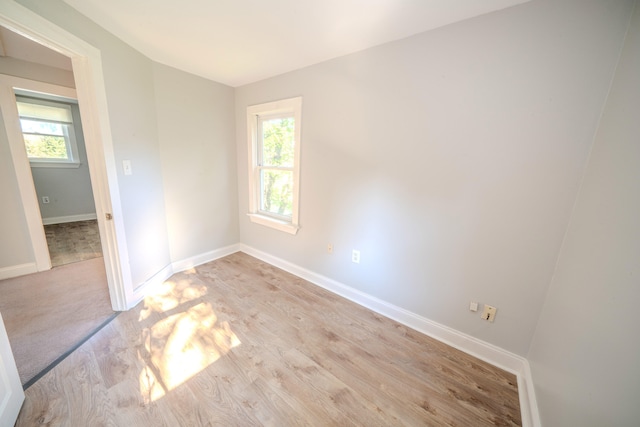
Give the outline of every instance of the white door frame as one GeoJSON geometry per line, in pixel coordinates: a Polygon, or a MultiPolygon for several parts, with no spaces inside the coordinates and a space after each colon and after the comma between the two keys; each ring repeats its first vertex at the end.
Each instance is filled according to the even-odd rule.
{"type": "MultiPolygon", "coordinates": [[[[48,21],[30,10],[12,1],[0,1],[0,25],[71,58],[86,147],[89,168],[104,257],[108,284],[113,309],[117,311],[128,310],[135,302],[123,218],[118,188],[117,171],[111,134],[100,51],[74,35],[48,21]],[[113,219],[107,220],[109,214],[113,219]]],[[[20,191],[31,237],[36,236],[35,245],[41,244],[36,230],[43,229],[37,201],[33,187],[23,189],[29,185],[20,185],[20,191]]],[[[48,249],[40,247],[34,249],[38,270],[50,268],[48,249]]],[[[29,165],[15,165],[19,183],[32,181],[29,165]]],[[[10,127],[18,124],[6,123],[8,133],[10,127]]]]}

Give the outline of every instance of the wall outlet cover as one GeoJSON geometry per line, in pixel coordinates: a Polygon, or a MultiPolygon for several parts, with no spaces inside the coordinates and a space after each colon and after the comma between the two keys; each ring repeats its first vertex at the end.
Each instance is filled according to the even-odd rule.
{"type": "Polygon", "coordinates": [[[492,306],[486,305],[485,303],[484,308],[482,315],[482,318],[490,322],[494,322],[497,310],[497,308],[492,306]]]}

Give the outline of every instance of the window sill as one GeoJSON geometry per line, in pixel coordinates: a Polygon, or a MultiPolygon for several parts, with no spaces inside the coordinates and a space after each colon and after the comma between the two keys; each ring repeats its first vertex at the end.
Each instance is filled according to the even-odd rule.
{"type": "Polygon", "coordinates": [[[33,168],[79,168],[81,164],[80,162],[52,162],[40,161],[34,162],[36,161],[30,161],[30,166],[33,168]]]}
{"type": "Polygon", "coordinates": [[[277,230],[285,232],[293,235],[297,234],[300,227],[291,223],[280,220],[263,215],[251,213],[247,214],[252,222],[258,224],[273,228],[277,230]]]}

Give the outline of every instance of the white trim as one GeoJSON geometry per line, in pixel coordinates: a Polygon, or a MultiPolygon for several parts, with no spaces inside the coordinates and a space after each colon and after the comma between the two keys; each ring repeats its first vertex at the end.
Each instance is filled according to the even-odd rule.
{"type": "Polygon", "coordinates": [[[249,210],[248,215],[251,222],[296,235],[299,228],[300,163],[302,116],[302,96],[250,106],[247,107],[247,127],[249,190],[249,210]],[[284,113],[293,115],[295,124],[294,131],[294,137],[295,143],[294,152],[292,203],[292,213],[290,221],[279,219],[260,210],[260,171],[258,147],[258,141],[259,117],[265,115],[276,115],[284,113]]]}
{"type": "Polygon", "coordinates": [[[300,227],[291,223],[271,217],[259,214],[250,213],[247,214],[252,222],[263,225],[282,231],[286,232],[293,235],[297,234],[300,227]]]}
{"type": "Polygon", "coordinates": [[[42,218],[42,225],[48,225],[65,223],[81,221],[94,220],[98,219],[96,213],[90,213],[88,214],[82,214],[62,216],[54,217],[42,218]]]}
{"type": "Polygon", "coordinates": [[[223,257],[239,251],[239,243],[210,251],[169,264],[143,283],[134,289],[132,294],[128,299],[130,303],[127,310],[133,307],[143,300],[145,296],[151,292],[155,286],[162,284],[174,274],[223,257]]]}
{"type": "MultiPolygon", "coordinates": [[[[117,171],[110,128],[105,86],[100,51],[83,40],[52,23],[27,8],[12,1],[0,1],[0,25],[40,43],[71,58],[78,101],[86,145],[87,156],[103,250],[107,279],[113,310],[124,310],[128,305],[127,296],[132,294],[132,280],[117,178],[117,171]],[[107,213],[112,214],[113,220],[109,221],[105,219],[107,213]]],[[[24,206],[28,221],[34,214],[33,206],[24,206]]],[[[35,211],[40,221],[40,214],[36,202],[35,211]]]]}
{"type": "Polygon", "coordinates": [[[204,263],[229,255],[238,251],[239,246],[236,244],[204,253],[179,261],[167,265],[143,283],[134,289],[131,295],[127,299],[130,305],[127,308],[127,310],[133,307],[143,300],[146,295],[152,292],[153,288],[163,283],[174,274],[204,263]]]}
{"type": "Polygon", "coordinates": [[[35,263],[27,263],[23,264],[1,268],[0,269],[0,280],[21,276],[37,272],[37,267],[35,263]]]}
{"type": "Polygon", "coordinates": [[[163,283],[174,274],[174,272],[171,264],[169,264],[163,268],[146,281],[135,288],[127,298],[128,305],[125,310],[128,310],[134,307],[151,291],[153,287],[163,283]]]}
{"type": "Polygon", "coordinates": [[[66,162],[56,162],[44,160],[40,160],[30,159],[30,167],[33,168],[79,168],[82,163],[78,161],[66,162]]]}
{"type": "Polygon", "coordinates": [[[447,344],[453,347],[516,375],[517,377],[523,427],[539,427],[540,423],[529,365],[525,358],[426,318],[355,289],[327,277],[266,253],[244,244],[240,244],[240,251],[273,265],[378,313],[447,344]]]}
{"type": "Polygon", "coordinates": [[[202,264],[221,258],[239,251],[241,246],[238,244],[233,244],[228,246],[210,251],[191,257],[181,260],[172,263],[173,271],[176,272],[181,272],[202,264]]]}

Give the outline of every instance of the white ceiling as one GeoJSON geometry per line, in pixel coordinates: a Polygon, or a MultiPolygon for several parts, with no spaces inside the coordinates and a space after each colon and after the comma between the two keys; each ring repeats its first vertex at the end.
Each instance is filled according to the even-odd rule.
{"type": "Polygon", "coordinates": [[[469,18],[522,3],[529,0],[134,0],[63,0],[68,4],[153,60],[231,86],[238,86],[276,75],[469,18]]]}

